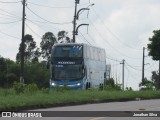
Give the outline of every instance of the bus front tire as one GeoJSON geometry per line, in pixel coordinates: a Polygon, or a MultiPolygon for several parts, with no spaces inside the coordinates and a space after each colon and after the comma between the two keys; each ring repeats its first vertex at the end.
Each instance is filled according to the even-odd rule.
{"type": "Polygon", "coordinates": [[[91,86],[91,84],[87,82],[86,85],[86,90],[90,88],[91,86]]]}
{"type": "Polygon", "coordinates": [[[99,87],[100,90],[103,90],[103,86],[104,88],[103,84],[100,84],[99,87]]]}

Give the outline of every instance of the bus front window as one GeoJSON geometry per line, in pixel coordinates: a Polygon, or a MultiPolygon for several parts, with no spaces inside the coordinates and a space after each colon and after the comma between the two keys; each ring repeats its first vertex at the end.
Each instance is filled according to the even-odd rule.
{"type": "Polygon", "coordinates": [[[73,80],[81,79],[83,75],[82,69],[81,65],[54,65],[53,68],[54,66],[54,71],[52,71],[54,75],[53,77],[58,80],[70,80],[68,81],[73,80]]]}
{"type": "Polygon", "coordinates": [[[80,46],[75,46],[77,45],[73,46],[62,46],[54,47],[53,51],[52,52],[52,57],[59,57],[57,58],[61,57],[60,58],[66,57],[75,58],[81,58],[82,56],[82,46],[78,45],[80,46]]]}

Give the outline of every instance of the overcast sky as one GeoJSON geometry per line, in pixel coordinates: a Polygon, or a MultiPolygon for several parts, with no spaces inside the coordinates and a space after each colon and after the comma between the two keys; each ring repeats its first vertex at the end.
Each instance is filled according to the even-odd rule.
{"type": "MultiPolygon", "coordinates": [[[[89,25],[88,30],[86,25],[79,28],[78,36],[76,38],[76,43],[85,43],[100,47],[105,48],[107,59],[106,57],[107,64],[111,64],[112,68],[111,76],[116,79],[118,83],[122,83],[122,66],[120,63],[124,58],[126,62],[125,65],[125,87],[131,87],[138,90],[138,85],[141,81],[142,77],[142,52],[143,47],[147,47],[148,42],[149,44],[148,38],[152,37],[153,33],[152,34],[153,30],[158,30],[160,27],[160,1],[158,0],[80,0],[80,4],[78,4],[78,9],[85,8],[93,3],[96,5],[90,6],[89,14],[87,10],[80,13],[79,20],[77,21],[77,25],[84,23],[88,23],[89,25]]],[[[26,15],[26,27],[25,34],[31,34],[36,42],[38,47],[41,41],[41,37],[47,32],[52,32],[56,37],[59,30],[63,30],[67,31],[71,39],[72,37],[73,24],[72,24],[74,12],[74,4],[75,0],[27,0],[26,15]]],[[[21,21],[22,15],[22,3],[18,0],[0,0],[0,55],[6,58],[11,58],[9,59],[15,60],[16,53],[18,52],[19,45],[21,41],[22,25],[21,21]]],[[[149,80],[151,76],[151,71],[158,70],[158,62],[152,61],[150,56],[148,58],[148,52],[146,48],[145,55],[145,63],[150,63],[147,65],[145,65],[145,75],[149,80]]]]}

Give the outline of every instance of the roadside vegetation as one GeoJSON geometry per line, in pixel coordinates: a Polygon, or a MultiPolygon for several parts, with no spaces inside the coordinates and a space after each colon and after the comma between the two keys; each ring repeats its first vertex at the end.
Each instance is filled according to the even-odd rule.
{"type": "Polygon", "coordinates": [[[61,88],[59,87],[55,90],[50,91],[48,88],[38,89],[37,85],[35,84],[30,84],[26,85],[21,83],[14,83],[14,84],[13,88],[7,89],[0,89],[0,110],[17,110],[30,109],[39,108],[50,107],[67,105],[84,104],[88,103],[107,102],[121,101],[136,100],[137,98],[142,99],[156,99],[160,98],[160,91],[152,90],[138,91],[134,91],[130,90],[122,91],[115,89],[110,89],[110,90],[106,88],[103,90],[96,89],[82,90],[77,90],[75,91],[69,90],[68,91],[66,85],[61,88]]]}
{"type": "MultiPolygon", "coordinates": [[[[129,100],[152,99],[160,99],[160,71],[152,71],[152,75],[150,80],[145,79],[143,85],[140,82],[140,86],[144,87],[139,91],[133,91],[131,87],[127,87],[124,92],[121,89],[121,84],[115,84],[114,81],[116,81],[112,78],[105,80],[105,85],[104,89],[101,85],[101,88],[97,89],[80,90],[72,91],[68,90],[68,88],[65,84],[62,88],[56,85],[55,90],[49,90],[49,80],[50,74],[48,69],[46,69],[46,63],[50,58],[51,51],[51,47],[58,41],[64,40],[71,43],[71,39],[68,37],[68,33],[64,31],[59,31],[57,37],[53,33],[49,32],[45,33],[42,37],[42,41],[40,43],[40,48],[38,48],[34,39],[31,34],[25,35],[25,37],[24,64],[25,69],[24,73],[24,83],[19,83],[20,69],[20,55],[21,45],[19,45],[19,50],[16,56],[16,61],[13,61],[7,58],[0,57],[0,110],[17,110],[38,108],[45,107],[49,107],[65,105],[82,104],[89,103],[102,102],[125,101],[129,100]]],[[[160,60],[160,54],[157,54],[160,49],[160,30],[158,30],[153,32],[154,34],[152,38],[149,38],[150,43],[148,44],[149,56],[152,56],[152,60],[160,60]]]]}

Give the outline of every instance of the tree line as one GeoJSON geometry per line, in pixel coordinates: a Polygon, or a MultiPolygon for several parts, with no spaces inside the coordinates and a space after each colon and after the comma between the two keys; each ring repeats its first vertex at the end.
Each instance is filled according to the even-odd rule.
{"type": "MultiPolygon", "coordinates": [[[[69,43],[73,41],[68,37],[68,33],[65,31],[59,31],[56,37],[52,32],[47,32],[42,36],[42,40],[40,43],[40,48],[38,48],[36,43],[33,38],[32,35],[27,34],[24,38],[25,47],[24,51],[25,71],[25,76],[24,74],[25,83],[28,84],[32,83],[36,83],[38,87],[42,88],[45,87],[49,87],[49,82],[50,74],[48,69],[46,69],[46,61],[50,60],[51,49],[54,44],[58,42],[60,43],[64,42],[69,43]],[[42,60],[39,59],[42,58],[42,60]]],[[[20,43],[19,50],[19,51],[16,56],[16,61],[13,61],[7,58],[2,58],[4,57],[0,56],[0,87],[10,87],[12,86],[14,81],[19,81],[20,68],[20,57],[21,45],[20,43]]],[[[149,87],[155,86],[157,88],[155,89],[160,89],[160,30],[155,30],[153,31],[153,35],[150,39],[149,37],[149,42],[147,46],[149,52],[149,56],[151,56],[153,60],[159,61],[159,71],[152,71],[152,75],[150,80],[145,79],[145,85],[149,87]]]]}
{"type": "MultiPolygon", "coordinates": [[[[42,37],[42,39],[40,43],[40,48],[38,48],[36,42],[32,36],[33,35],[27,34],[24,37],[24,57],[25,69],[24,73],[25,84],[29,84],[34,83],[40,88],[48,88],[49,86],[50,71],[46,68],[46,61],[48,61],[50,57],[51,51],[52,46],[56,43],[64,43],[62,42],[70,43],[71,41],[72,40],[68,37],[68,33],[65,31],[59,31],[57,35],[57,37],[51,32],[46,32],[42,37]]],[[[12,87],[12,86],[15,81],[19,82],[20,70],[20,59],[21,43],[19,46],[19,50],[16,56],[16,61],[11,60],[7,58],[2,58],[4,57],[0,56],[0,87],[7,88],[12,87]]]]}
{"type": "MultiPolygon", "coordinates": [[[[59,31],[56,39],[56,37],[52,32],[48,32],[43,35],[42,37],[42,41],[40,43],[40,48],[37,47],[36,42],[35,42],[33,37],[31,37],[33,36],[28,34],[24,36],[24,59],[25,63],[30,62],[28,63],[33,62],[38,62],[40,57],[44,58],[42,59],[48,61],[49,57],[50,59],[51,50],[52,46],[56,43],[58,42],[60,43],[64,42],[69,43],[71,42],[71,40],[68,36],[68,33],[65,31],[60,31],[60,33],[59,31]]],[[[21,45],[20,43],[19,51],[16,56],[16,61],[19,62],[20,62],[20,57],[21,45]]]]}

